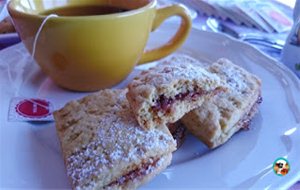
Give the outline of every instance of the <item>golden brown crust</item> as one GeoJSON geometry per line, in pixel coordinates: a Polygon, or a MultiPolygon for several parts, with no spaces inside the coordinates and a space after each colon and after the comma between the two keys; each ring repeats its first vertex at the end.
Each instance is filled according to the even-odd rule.
{"type": "Polygon", "coordinates": [[[169,130],[170,130],[170,132],[175,140],[177,145],[177,149],[180,148],[180,147],[184,142],[186,136],[186,132],[187,132],[186,128],[181,121],[177,121],[176,123],[170,124],[167,125],[169,130]]]}
{"type": "Polygon", "coordinates": [[[257,102],[260,96],[261,90],[261,82],[258,77],[250,73],[226,59],[220,59],[209,67],[208,70],[218,75],[222,80],[226,81],[229,90],[227,92],[221,93],[210,100],[203,103],[201,107],[190,112],[183,117],[182,121],[191,132],[207,144],[210,148],[214,148],[226,142],[230,137],[244,126],[246,120],[251,120],[257,111],[257,102]]]}
{"type": "MultiPolygon", "coordinates": [[[[103,90],[77,101],[72,101],[60,110],[54,113],[57,131],[61,144],[68,176],[74,189],[102,189],[106,188],[108,184],[118,179],[125,174],[135,169],[145,162],[149,162],[149,160],[164,157],[168,157],[176,148],[176,144],[166,126],[161,126],[147,131],[141,128],[136,121],[129,107],[129,105],[125,97],[126,90],[103,90]]],[[[114,189],[127,189],[131,186],[133,187],[141,185],[144,178],[148,178],[153,175],[152,172],[156,173],[166,167],[169,163],[168,159],[161,160],[160,164],[145,173],[145,175],[138,180],[131,180],[124,184],[115,187],[114,189]]]]}

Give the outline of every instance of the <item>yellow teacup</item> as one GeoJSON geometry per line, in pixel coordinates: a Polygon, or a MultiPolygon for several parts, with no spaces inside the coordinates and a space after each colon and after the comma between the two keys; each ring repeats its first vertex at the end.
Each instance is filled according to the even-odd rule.
{"type": "Polygon", "coordinates": [[[28,50],[32,53],[35,36],[42,23],[48,14],[53,13],[58,13],[58,17],[49,18],[45,23],[41,30],[36,42],[36,49],[34,58],[40,66],[43,71],[56,83],[61,86],[68,89],[82,91],[92,91],[112,86],[123,80],[132,70],[136,64],[141,64],[149,61],[153,61],[168,55],[174,51],[183,43],[187,36],[191,27],[191,21],[185,9],[177,5],[172,5],[167,7],[156,9],[156,0],[71,0],[67,1],[61,0],[11,0],[8,6],[8,10],[12,18],[16,28],[21,38],[28,50]],[[172,39],[167,43],[158,48],[148,51],[144,51],[150,32],[154,30],[167,18],[176,14],[181,17],[182,21],[179,29],[172,39]],[[99,6],[99,13],[95,12],[98,8],[99,6]],[[112,12],[109,8],[113,8],[112,12]]]}

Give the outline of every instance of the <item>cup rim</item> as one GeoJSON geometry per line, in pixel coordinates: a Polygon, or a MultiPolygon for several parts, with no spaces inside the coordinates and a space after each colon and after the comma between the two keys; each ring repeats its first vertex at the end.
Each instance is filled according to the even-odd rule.
{"type": "MultiPolygon", "coordinates": [[[[150,2],[144,6],[140,7],[139,8],[123,12],[117,13],[108,14],[104,15],[95,15],[75,16],[63,16],[53,17],[53,19],[61,20],[65,20],[84,19],[106,19],[110,17],[121,17],[133,15],[140,13],[149,8],[154,8],[157,4],[157,0],[150,0],[150,2]]],[[[22,16],[34,18],[45,19],[48,15],[33,14],[20,11],[19,11],[13,6],[14,0],[10,0],[7,5],[7,9],[9,13],[11,16],[14,15],[22,16]]]]}

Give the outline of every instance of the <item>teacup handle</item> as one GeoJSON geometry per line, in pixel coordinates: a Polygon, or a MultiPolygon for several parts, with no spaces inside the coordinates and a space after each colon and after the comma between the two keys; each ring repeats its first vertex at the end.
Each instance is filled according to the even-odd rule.
{"type": "Polygon", "coordinates": [[[165,44],[160,47],[153,49],[145,51],[142,56],[138,64],[142,64],[146,62],[150,62],[164,57],[170,54],[180,47],[181,45],[185,40],[188,35],[191,28],[192,23],[190,17],[186,11],[186,9],[178,5],[171,5],[166,7],[165,7],[157,9],[157,10],[154,21],[152,27],[152,31],[159,27],[162,22],[169,17],[174,16],[176,15],[181,17],[181,23],[179,28],[174,36],[165,44]]]}

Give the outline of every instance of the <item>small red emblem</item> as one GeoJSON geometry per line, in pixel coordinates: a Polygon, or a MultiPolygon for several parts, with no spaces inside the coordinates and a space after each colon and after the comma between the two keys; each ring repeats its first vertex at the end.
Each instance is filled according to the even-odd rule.
{"type": "Polygon", "coordinates": [[[16,112],[21,115],[25,117],[34,118],[40,118],[45,117],[51,114],[50,111],[50,102],[40,99],[27,99],[20,101],[16,106],[16,112]]]}

